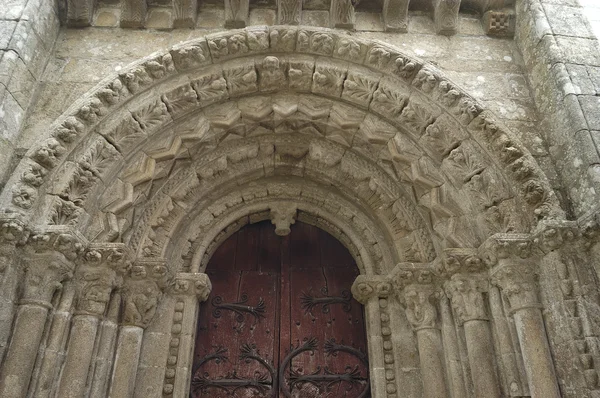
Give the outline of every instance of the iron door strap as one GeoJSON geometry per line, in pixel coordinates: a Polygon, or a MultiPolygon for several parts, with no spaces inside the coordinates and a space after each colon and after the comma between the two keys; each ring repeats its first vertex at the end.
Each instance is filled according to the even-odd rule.
{"type": "Polygon", "coordinates": [[[354,366],[347,365],[344,373],[336,373],[332,371],[327,367],[321,368],[319,365],[313,373],[305,374],[301,372],[297,369],[293,369],[291,365],[293,359],[304,352],[309,352],[314,353],[318,347],[318,341],[315,337],[310,337],[296,347],[291,347],[290,352],[284,359],[279,368],[279,386],[286,398],[293,398],[292,391],[295,387],[301,389],[304,384],[309,384],[318,388],[321,394],[326,394],[331,391],[334,385],[340,384],[344,385],[346,391],[350,391],[356,389],[358,394],[355,398],[364,398],[368,396],[370,389],[367,356],[362,352],[354,347],[338,344],[332,339],[327,340],[323,346],[325,353],[329,356],[336,356],[340,352],[345,352],[357,358],[365,367],[367,373],[363,376],[358,364],[354,366]],[[286,371],[289,367],[289,376],[286,383],[286,371]],[[359,390],[361,386],[364,386],[362,391],[359,390]]]}
{"type": "Polygon", "coordinates": [[[253,377],[242,377],[237,374],[237,371],[228,372],[225,376],[212,379],[208,373],[200,371],[202,366],[210,361],[215,361],[216,363],[225,362],[229,359],[225,354],[228,351],[222,347],[216,348],[215,352],[210,354],[199,360],[199,364],[193,373],[191,385],[193,393],[209,396],[209,389],[218,389],[230,396],[235,396],[236,392],[246,389],[251,389],[257,392],[261,397],[275,398],[276,390],[274,386],[275,369],[268,361],[260,356],[255,344],[243,344],[240,348],[240,353],[239,358],[247,363],[254,361],[258,363],[267,370],[265,372],[255,371],[253,377]]]}
{"type": "Polygon", "coordinates": [[[216,296],[210,301],[214,309],[212,313],[215,318],[221,318],[223,310],[233,311],[236,315],[236,320],[241,323],[245,321],[245,315],[247,314],[253,316],[256,322],[265,317],[266,306],[263,298],[260,298],[256,306],[252,306],[248,305],[248,294],[243,293],[239,302],[231,303],[223,303],[223,298],[220,296],[216,296]]]}

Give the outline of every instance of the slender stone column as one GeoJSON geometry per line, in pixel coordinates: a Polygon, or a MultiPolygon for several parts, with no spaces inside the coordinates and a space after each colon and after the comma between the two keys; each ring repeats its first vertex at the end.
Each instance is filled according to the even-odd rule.
{"type": "Polygon", "coordinates": [[[46,251],[41,253],[29,253],[24,257],[25,277],[23,295],[20,301],[12,336],[0,377],[0,396],[4,398],[20,398],[25,397],[29,386],[30,380],[47,319],[48,312],[52,307],[51,301],[54,294],[64,280],[70,277],[74,264],[58,251],[46,251]]]}
{"type": "Polygon", "coordinates": [[[122,294],[123,298],[123,313],[122,326],[120,327],[109,395],[112,398],[131,397],[133,396],[144,330],[153,319],[161,294],[161,290],[144,265],[136,265],[132,267],[130,276],[125,281],[122,294]]]}
{"type": "Polygon", "coordinates": [[[557,398],[561,396],[550,351],[537,290],[538,289],[535,272],[537,266],[533,259],[522,259],[515,256],[506,256],[499,259],[497,265],[491,272],[493,282],[499,286],[508,299],[511,307],[518,335],[531,395],[535,398],[557,398]]]}
{"type": "Polygon", "coordinates": [[[380,306],[381,300],[387,301],[392,292],[391,282],[385,277],[381,276],[373,276],[359,275],[353,283],[351,290],[354,298],[359,302],[365,306],[366,324],[366,331],[368,336],[369,346],[369,361],[371,385],[371,394],[373,397],[384,396],[387,391],[397,391],[397,386],[396,373],[391,369],[394,365],[390,358],[393,358],[392,354],[388,353],[386,358],[386,351],[393,350],[391,339],[385,340],[382,333],[382,309],[380,306]]]}
{"type": "Polygon", "coordinates": [[[68,334],[68,330],[72,314],[72,309],[75,293],[73,284],[70,280],[63,288],[61,299],[56,309],[52,318],[52,325],[50,330],[42,364],[41,363],[35,394],[35,398],[49,398],[54,391],[54,383],[60,369],[61,360],[64,355],[65,346],[68,334]]]}
{"type": "Polygon", "coordinates": [[[437,318],[437,311],[435,305],[431,302],[435,297],[435,291],[433,286],[428,284],[410,284],[402,292],[406,307],[406,315],[416,334],[420,359],[423,384],[423,396],[430,398],[448,398],[448,392],[445,379],[445,370],[443,364],[443,354],[442,349],[441,334],[436,322],[437,318]]]}
{"type": "Polygon", "coordinates": [[[189,395],[190,381],[190,376],[192,369],[193,352],[195,331],[197,326],[197,316],[199,303],[206,301],[212,288],[211,282],[206,274],[202,273],[179,273],[174,286],[173,293],[178,303],[182,303],[182,308],[175,310],[182,313],[181,320],[181,333],[175,338],[178,343],[176,348],[178,357],[173,391],[173,397],[184,397],[189,395]]]}
{"type": "Polygon", "coordinates": [[[102,323],[100,327],[100,335],[93,374],[89,397],[92,398],[105,398],[109,385],[110,371],[113,365],[115,346],[117,338],[118,326],[118,321],[121,303],[121,295],[117,293],[110,299],[109,307],[106,318],[102,323]]]}
{"type": "MultiPolygon", "coordinates": [[[[62,398],[77,398],[85,396],[88,375],[92,361],[93,352],[100,319],[104,314],[112,292],[117,283],[117,275],[112,262],[102,262],[102,252],[95,250],[91,250],[86,255],[86,261],[78,270],[76,277],[77,303],[76,310],[71,329],[70,341],[57,395],[62,398]]],[[[116,257],[120,259],[122,255],[117,254],[116,257]]]]}
{"type": "Polygon", "coordinates": [[[483,293],[489,289],[487,279],[479,275],[467,274],[456,274],[445,284],[446,292],[451,300],[459,321],[463,325],[465,336],[470,366],[476,397],[500,397],[500,391],[495,369],[493,347],[487,314],[485,308],[483,293]]]}
{"type": "Polygon", "coordinates": [[[521,376],[517,362],[516,354],[514,348],[509,325],[503,309],[502,301],[498,287],[490,286],[489,297],[491,314],[494,320],[496,338],[498,342],[499,351],[498,355],[500,355],[507,392],[512,396],[519,396],[526,395],[523,388],[521,376]]]}
{"type": "Polygon", "coordinates": [[[457,398],[467,396],[464,380],[460,354],[455,326],[455,322],[452,316],[449,300],[446,296],[440,299],[440,314],[442,325],[442,338],[448,366],[448,372],[450,388],[452,393],[451,396],[457,398]]]}

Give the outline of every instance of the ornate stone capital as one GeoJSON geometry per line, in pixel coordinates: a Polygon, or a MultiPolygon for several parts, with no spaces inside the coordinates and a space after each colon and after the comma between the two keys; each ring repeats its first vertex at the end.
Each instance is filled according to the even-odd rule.
{"type": "Polygon", "coordinates": [[[123,325],[137,326],[143,328],[147,327],[153,319],[162,294],[162,290],[166,285],[169,278],[169,274],[164,260],[149,260],[147,261],[139,261],[132,266],[124,281],[122,292],[123,302],[123,314],[122,321],[123,325]]]}
{"type": "Polygon", "coordinates": [[[178,273],[173,281],[170,291],[173,295],[180,296],[196,296],[199,301],[202,302],[206,301],[212,289],[212,284],[207,274],[203,273],[178,273]]]}
{"type": "Polygon", "coordinates": [[[446,294],[450,298],[453,307],[460,323],[462,323],[473,320],[488,320],[485,307],[483,293],[489,290],[489,283],[486,277],[482,275],[464,274],[455,274],[444,285],[446,294]]]}
{"type": "Polygon", "coordinates": [[[62,287],[62,283],[66,280],[72,277],[75,264],[58,251],[48,251],[40,253],[26,253],[23,258],[23,263],[25,271],[25,277],[21,304],[36,304],[47,308],[51,308],[51,301],[55,292],[62,287]]]}
{"type": "Polygon", "coordinates": [[[77,271],[75,279],[75,285],[77,296],[77,302],[76,306],[77,314],[100,316],[104,315],[105,311],[113,290],[118,282],[116,272],[112,269],[100,266],[80,266],[77,271]]]}
{"type": "Polygon", "coordinates": [[[480,247],[479,252],[480,256],[486,261],[488,267],[491,267],[507,259],[523,259],[528,258],[535,254],[534,251],[533,237],[529,234],[496,234],[491,237],[480,247]]]}
{"type": "Polygon", "coordinates": [[[491,279],[492,283],[500,287],[508,299],[511,307],[512,312],[525,308],[539,308],[541,305],[538,298],[538,288],[536,270],[537,266],[527,260],[513,261],[497,267],[491,271],[491,279]]]}
{"type": "Polygon", "coordinates": [[[102,316],[105,312],[113,290],[122,282],[122,277],[130,269],[131,265],[132,254],[128,248],[122,243],[92,243],[88,248],[83,257],[82,261],[77,270],[75,278],[75,284],[77,295],[76,313],[97,316],[102,316]]]}
{"type": "Polygon", "coordinates": [[[414,330],[417,331],[424,329],[429,329],[436,328],[437,312],[436,307],[433,303],[433,300],[438,298],[437,292],[434,286],[430,284],[412,284],[404,287],[402,294],[402,301],[405,306],[407,318],[414,330]]]}
{"type": "Polygon", "coordinates": [[[372,298],[388,297],[393,291],[391,282],[387,276],[375,275],[359,275],[355,280],[351,288],[352,295],[358,302],[365,304],[372,298]]]}

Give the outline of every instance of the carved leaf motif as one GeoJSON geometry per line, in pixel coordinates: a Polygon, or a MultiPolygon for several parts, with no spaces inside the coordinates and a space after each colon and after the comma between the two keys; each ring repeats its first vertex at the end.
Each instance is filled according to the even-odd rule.
{"type": "Polygon", "coordinates": [[[394,119],[400,116],[408,101],[408,97],[407,96],[385,86],[380,85],[373,95],[373,100],[371,103],[371,109],[387,117],[394,119]]]}
{"type": "Polygon", "coordinates": [[[467,187],[473,195],[473,197],[478,204],[482,209],[486,209],[496,205],[504,199],[505,199],[505,192],[509,192],[505,187],[504,180],[491,169],[487,168],[482,173],[474,175],[466,184],[467,187]]]}
{"type": "Polygon", "coordinates": [[[342,87],[346,72],[338,68],[331,66],[332,67],[324,66],[319,66],[314,73],[313,78],[313,91],[333,96],[337,96],[341,95],[342,87]]]}
{"type": "Polygon", "coordinates": [[[297,0],[278,0],[278,6],[279,18],[278,23],[283,24],[298,25],[300,22],[300,16],[301,2],[297,0]]]}
{"type": "Polygon", "coordinates": [[[217,39],[208,41],[209,48],[214,58],[218,58],[229,55],[228,43],[226,38],[219,38],[217,39]]]}
{"type": "Polygon", "coordinates": [[[334,42],[333,38],[329,35],[324,33],[314,33],[310,39],[310,43],[311,51],[321,54],[326,55],[330,55],[333,50],[334,42]]]}
{"type": "Polygon", "coordinates": [[[419,65],[414,61],[404,57],[400,56],[394,60],[395,66],[395,74],[407,80],[411,78],[419,69],[419,65]]]}
{"type": "Polygon", "coordinates": [[[199,79],[192,82],[192,87],[196,92],[200,101],[214,101],[222,99],[227,96],[227,84],[225,80],[222,76],[215,74],[203,76],[199,79]]]}
{"type": "Polygon", "coordinates": [[[197,103],[197,96],[196,92],[192,89],[190,85],[185,85],[174,90],[169,93],[162,96],[162,100],[166,105],[169,112],[173,114],[176,114],[184,112],[189,109],[194,107],[197,103]]]}
{"type": "Polygon", "coordinates": [[[364,76],[356,75],[350,75],[344,82],[344,95],[349,97],[357,102],[367,105],[371,101],[374,91],[377,86],[377,81],[364,76]]]}
{"type": "Polygon", "coordinates": [[[483,164],[476,154],[473,148],[468,147],[463,144],[450,152],[443,164],[447,170],[447,174],[455,183],[459,187],[471,180],[476,175],[480,174],[484,169],[483,164]]]}
{"type": "Polygon", "coordinates": [[[417,134],[422,135],[426,128],[434,122],[435,118],[425,106],[414,101],[409,101],[408,105],[402,110],[401,116],[401,120],[417,132],[417,134]]]}
{"type": "Polygon", "coordinates": [[[425,69],[421,69],[417,74],[413,81],[413,85],[418,88],[422,90],[423,92],[428,93],[432,92],[435,87],[437,83],[437,79],[435,75],[430,71],[425,69]]]}
{"type": "Polygon", "coordinates": [[[252,92],[257,90],[257,81],[258,79],[256,71],[253,65],[245,65],[241,67],[229,69],[224,71],[225,79],[227,82],[227,87],[230,94],[238,94],[252,92]]]}
{"type": "Polygon", "coordinates": [[[230,36],[228,41],[229,55],[243,54],[248,52],[249,50],[248,46],[246,42],[246,37],[242,34],[235,34],[230,36]]]}
{"type": "Polygon", "coordinates": [[[105,138],[116,148],[122,153],[126,152],[130,147],[146,136],[145,132],[141,130],[139,125],[132,117],[128,117],[117,126],[117,127],[105,134],[105,138]]]}
{"type": "Polygon", "coordinates": [[[294,50],[296,38],[296,33],[294,30],[280,29],[273,29],[270,33],[270,40],[271,48],[275,50],[290,52],[294,50]]]}
{"type": "Polygon", "coordinates": [[[79,163],[81,168],[84,170],[89,170],[95,177],[100,178],[103,174],[105,170],[114,164],[114,160],[117,155],[117,151],[110,145],[102,140],[103,141],[98,141],[82,159],[79,163]]]}
{"type": "Polygon", "coordinates": [[[430,125],[425,129],[425,134],[421,137],[421,141],[429,148],[438,159],[440,161],[449,154],[451,150],[455,148],[459,145],[460,141],[449,126],[444,123],[440,123],[439,120],[435,123],[430,125]]]}
{"type": "Polygon", "coordinates": [[[133,116],[143,129],[147,130],[159,126],[169,118],[166,107],[161,101],[157,101],[150,104],[135,112],[133,112],[133,116]]]}

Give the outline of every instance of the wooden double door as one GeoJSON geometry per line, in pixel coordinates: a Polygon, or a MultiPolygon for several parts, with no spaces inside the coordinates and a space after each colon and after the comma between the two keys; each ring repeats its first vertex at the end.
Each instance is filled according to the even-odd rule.
{"type": "Polygon", "coordinates": [[[214,254],[207,268],[213,287],[210,297],[200,308],[191,384],[191,397],[258,397],[315,398],[320,397],[343,398],[365,398],[370,396],[369,388],[366,337],[362,306],[351,297],[350,288],[358,273],[354,260],[346,249],[332,236],[317,228],[304,223],[295,223],[289,236],[283,237],[275,236],[274,227],[268,221],[246,226],[226,240],[214,254]]]}

